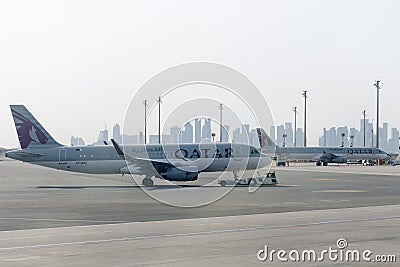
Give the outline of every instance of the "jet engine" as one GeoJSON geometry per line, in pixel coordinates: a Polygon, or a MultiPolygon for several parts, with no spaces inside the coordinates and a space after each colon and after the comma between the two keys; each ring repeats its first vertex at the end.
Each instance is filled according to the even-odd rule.
{"type": "Polygon", "coordinates": [[[180,168],[172,167],[168,168],[165,172],[161,173],[160,172],[161,177],[165,179],[165,180],[174,181],[193,181],[197,180],[198,176],[198,170],[197,166],[186,166],[180,168]]]}
{"type": "Polygon", "coordinates": [[[333,163],[347,163],[348,160],[347,157],[341,156],[337,156],[339,157],[332,158],[331,161],[333,163]]]}

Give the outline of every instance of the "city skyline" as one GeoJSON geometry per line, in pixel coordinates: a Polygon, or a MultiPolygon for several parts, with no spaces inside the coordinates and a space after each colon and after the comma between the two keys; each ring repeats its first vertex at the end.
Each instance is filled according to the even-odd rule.
{"type": "MultiPolygon", "coordinates": [[[[178,126],[174,126],[170,128],[169,134],[162,134],[162,143],[176,143],[175,140],[182,143],[198,143],[205,140],[212,143],[212,133],[215,133],[215,142],[219,142],[219,131],[216,131],[217,127],[213,127],[214,131],[211,130],[211,119],[195,119],[194,122],[187,122],[182,129],[178,126]]],[[[325,128],[325,133],[318,137],[318,146],[337,147],[363,147],[363,127],[364,120],[360,119],[360,128],[345,126],[334,126],[325,128]]],[[[255,129],[250,129],[249,124],[245,124],[230,131],[231,125],[224,125],[222,142],[228,142],[247,143],[258,147],[258,138],[255,129]]],[[[292,122],[285,122],[284,124],[271,126],[269,130],[269,135],[276,145],[290,147],[294,147],[294,131],[292,122]]],[[[389,128],[389,123],[383,122],[383,126],[380,130],[380,148],[389,153],[398,153],[400,132],[398,128],[389,128]]],[[[120,125],[116,123],[113,128],[113,137],[118,143],[135,144],[144,144],[144,137],[142,132],[136,135],[125,135],[121,133],[120,125]]],[[[372,120],[366,120],[366,142],[365,147],[376,147],[375,141],[376,134],[371,133],[374,125],[372,120]]],[[[97,140],[90,145],[103,145],[105,140],[107,142],[112,138],[108,138],[108,129],[100,130],[97,140]]],[[[301,127],[296,128],[297,147],[303,147],[303,132],[301,127]]],[[[158,144],[158,134],[152,133],[151,132],[148,136],[148,144],[158,144]]],[[[74,139],[77,145],[86,143],[82,138],[71,136],[71,140],[74,139]]]]}

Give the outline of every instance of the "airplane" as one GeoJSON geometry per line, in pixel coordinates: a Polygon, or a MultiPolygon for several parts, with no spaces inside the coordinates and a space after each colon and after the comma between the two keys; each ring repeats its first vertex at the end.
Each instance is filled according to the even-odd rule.
{"type": "Polygon", "coordinates": [[[277,165],[289,165],[289,162],[293,160],[299,160],[316,161],[316,166],[328,166],[328,163],[346,163],[350,160],[376,160],[388,158],[390,155],[378,148],[362,147],[283,147],[277,146],[274,142],[266,133],[263,129],[257,127],[257,131],[262,153],[265,153],[269,155],[275,154],[277,161],[277,165]]]}
{"type": "Polygon", "coordinates": [[[142,184],[146,186],[153,186],[154,182],[151,178],[155,177],[171,181],[196,181],[200,172],[211,172],[232,171],[236,173],[242,170],[253,170],[265,167],[273,161],[269,156],[262,154],[258,148],[244,144],[228,143],[161,144],[120,145],[112,139],[112,145],[90,146],[64,146],[55,140],[23,105],[10,105],[11,110],[20,144],[21,149],[7,152],[5,156],[16,160],[60,170],[83,173],[100,174],[130,174],[145,175],[142,184]]]}

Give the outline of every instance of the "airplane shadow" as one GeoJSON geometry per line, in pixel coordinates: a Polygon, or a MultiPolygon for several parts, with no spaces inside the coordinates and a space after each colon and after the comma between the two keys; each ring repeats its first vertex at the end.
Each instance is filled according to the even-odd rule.
{"type": "MultiPolygon", "coordinates": [[[[69,189],[73,190],[82,189],[121,189],[132,188],[137,189],[142,187],[137,185],[125,186],[93,186],[87,185],[89,186],[37,186],[34,188],[39,189],[69,189]]],[[[200,185],[155,185],[151,187],[143,187],[149,190],[164,189],[168,189],[189,188],[197,188],[202,186],[200,185]]],[[[218,187],[218,188],[221,186],[207,186],[207,188],[218,187]]]]}

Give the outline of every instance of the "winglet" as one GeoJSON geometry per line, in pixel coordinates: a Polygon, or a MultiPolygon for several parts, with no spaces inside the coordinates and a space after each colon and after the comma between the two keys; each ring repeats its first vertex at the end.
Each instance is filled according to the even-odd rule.
{"type": "Polygon", "coordinates": [[[111,139],[111,141],[118,155],[123,156],[124,156],[123,150],[121,148],[118,144],[114,139],[111,139]]]}
{"type": "Polygon", "coordinates": [[[275,148],[276,146],[274,142],[262,128],[256,128],[258,134],[259,142],[261,148],[275,148]]]}

